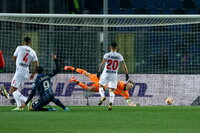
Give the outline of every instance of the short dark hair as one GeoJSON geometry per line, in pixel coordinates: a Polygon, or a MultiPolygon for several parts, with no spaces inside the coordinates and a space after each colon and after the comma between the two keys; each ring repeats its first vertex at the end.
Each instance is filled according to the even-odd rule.
{"type": "Polygon", "coordinates": [[[134,85],[134,82],[130,80],[126,83],[130,83],[134,85]]]}
{"type": "Polygon", "coordinates": [[[116,49],[118,44],[115,42],[114,42],[110,44],[111,48],[116,49]]]}
{"type": "Polygon", "coordinates": [[[24,39],[24,43],[25,41],[27,46],[28,43],[29,45],[31,41],[31,38],[29,37],[25,37],[24,39]]]}
{"type": "Polygon", "coordinates": [[[37,66],[36,71],[38,74],[44,73],[42,72],[44,71],[42,66],[37,66]]]}

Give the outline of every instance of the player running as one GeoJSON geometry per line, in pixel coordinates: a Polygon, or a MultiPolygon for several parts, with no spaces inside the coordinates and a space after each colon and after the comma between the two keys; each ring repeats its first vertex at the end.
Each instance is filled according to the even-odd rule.
{"type": "Polygon", "coordinates": [[[21,105],[21,101],[25,101],[24,102],[28,99],[22,95],[18,90],[24,83],[28,78],[29,74],[29,66],[32,61],[34,64],[34,70],[33,74],[30,77],[30,79],[33,79],[35,74],[36,67],[38,66],[38,59],[36,53],[30,46],[31,42],[31,38],[27,37],[25,37],[23,41],[22,46],[18,46],[16,49],[12,58],[12,61],[16,62],[16,71],[13,78],[11,82],[11,87],[9,93],[12,94],[17,104],[17,107],[12,111],[17,110],[21,110],[23,109],[19,108],[21,105]]]}
{"type": "Polygon", "coordinates": [[[128,70],[125,62],[124,61],[123,56],[119,53],[117,53],[117,42],[116,44],[115,42],[111,44],[110,47],[111,52],[105,54],[101,63],[100,64],[97,74],[98,79],[100,77],[100,73],[104,64],[106,63],[106,64],[102,73],[99,83],[100,85],[99,92],[101,96],[101,102],[105,100],[104,88],[107,83],[108,85],[109,92],[110,98],[109,103],[108,110],[112,110],[112,107],[114,99],[115,96],[114,91],[117,87],[118,79],[117,81],[117,76],[119,65],[121,62],[122,64],[126,75],[126,82],[129,78],[128,74],[128,70]]]}
{"type": "Polygon", "coordinates": [[[56,74],[60,72],[60,67],[56,56],[54,55],[52,55],[52,59],[53,59],[56,65],[56,70],[52,70],[54,71],[50,74],[47,74],[44,72],[43,67],[39,66],[38,66],[36,71],[37,71],[38,74],[37,77],[34,82],[34,86],[31,93],[28,98],[28,100],[19,108],[24,108],[31,100],[37,91],[39,95],[40,98],[30,106],[30,110],[33,111],[56,111],[56,109],[52,108],[42,108],[47,105],[51,102],[53,102],[60,107],[65,111],[69,111],[70,109],[64,106],[59,99],[56,99],[53,92],[51,88],[51,78],[56,75],[56,74]]]}
{"type": "MultiPolygon", "coordinates": [[[[98,79],[96,74],[92,74],[88,72],[85,70],[79,68],[75,68],[71,66],[66,66],[65,65],[64,70],[68,70],[75,71],[89,78],[91,82],[92,82],[94,83],[90,85],[92,86],[89,86],[85,84],[84,84],[79,81],[74,77],[73,77],[68,81],[71,82],[75,82],[81,87],[85,90],[87,90],[93,92],[99,92],[99,79],[98,79]]],[[[115,89],[114,94],[116,95],[120,95],[124,97],[126,101],[129,106],[136,106],[136,104],[132,103],[129,97],[129,90],[133,88],[134,84],[132,81],[129,81],[126,83],[122,81],[118,81],[117,85],[117,89],[115,89]]],[[[101,102],[97,105],[101,106],[103,102],[104,101],[99,101],[101,102]]],[[[104,100],[106,100],[105,98],[104,100]]],[[[104,89],[105,91],[105,88],[104,89]]]]}

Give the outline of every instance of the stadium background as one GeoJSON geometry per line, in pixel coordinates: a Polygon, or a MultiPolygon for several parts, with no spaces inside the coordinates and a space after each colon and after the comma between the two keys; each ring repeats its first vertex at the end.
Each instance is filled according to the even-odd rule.
{"type": "MultiPolygon", "coordinates": [[[[184,79],[188,79],[188,77],[182,74],[196,75],[200,73],[200,65],[199,24],[197,23],[195,24],[190,24],[150,27],[120,27],[108,28],[107,39],[108,37],[108,44],[115,41],[119,44],[120,51],[126,60],[129,71],[132,76],[132,80],[137,83],[145,83],[148,87],[147,95],[152,95],[152,93],[155,97],[154,101],[151,105],[159,104],[164,105],[164,100],[168,96],[184,97],[177,102],[177,105],[188,105],[195,99],[198,94],[198,84],[194,83],[191,84],[192,80],[198,81],[198,77],[195,76],[191,78],[185,83],[184,79]],[[147,74],[173,74],[172,77],[176,77],[179,73],[183,76],[178,77],[182,79],[177,86],[176,82],[178,82],[176,78],[170,78],[165,75],[145,75],[147,74]],[[162,97],[163,100],[159,99],[155,95],[162,95],[163,92],[167,92],[162,97]],[[184,93],[175,91],[185,87],[184,93]],[[189,96],[189,101],[185,101],[183,100],[189,96]],[[143,74],[140,76],[133,74],[143,74]],[[158,84],[160,82],[163,84],[158,84]]],[[[14,73],[15,69],[15,65],[11,60],[11,56],[18,45],[20,45],[23,37],[28,36],[32,37],[32,46],[35,50],[42,65],[46,68],[47,72],[52,71],[54,65],[50,59],[49,55],[53,53],[57,54],[62,66],[69,65],[85,69],[92,73],[96,73],[99,64],[102,58],[102,56],[108,49],[102,44],[101,35],[103,28],[94,27],[58,26],[54,26],[34,24],[27,24],[12,22],[6,22],[0,21],[0,47],[3,53],[6,64],[5,68],[3,68],[3,73],[14,73]]],[[[1,8],[0,12],[5,13],[41,13],[74,14],[78,13],[83,14],[104,14],[103,3],[101,0],[67,0],[69,1],[61,0],[40,0],[36,1],[28,0],[17,0],[13,1],[7,0],[1,0],[0,3],[1,8]]],[[[200,4],[199,0],[139,0],[108,0],[108,14],[193,14],[199,14],[200,4]]],[[[140,99],[144,105],[148,105],[153,100],[148,97],[138,97],[137,94],[134,100],[140,99]]],[[[7,76],[1,77],[1,83],[9,82],[10,78],[4,78],[7,76]]],[[[62,74],[72,74],[71,72],[61,71],[62,74]]],[[[83,76],[80,79],[86,82],[83,76]]],[[[71,77],[67,76],[66,82],[71,77]]],[[[122,105],[121,101],[116,103],[122,105]]],[[[121,69],[119,73],[123,73],[121,69]]],[[[10,89],[8,85],[6,89],[10,89]]]]}
{"type": "MultiPolygon", "coordinates": [[[[86,78],[82,75],[64,71],[52,79],[54,94],[72,110],[68,112],[61,111],[56,112],[27,112],[27,109],[20,112],[11,112],[14,106],[4,106],[11,105],[8,100],[0,95],[0,133],[11,133],[15,132],[26,133],[33,133],[37,132],[50,133],[61,133],[65,132],[74,133],[120,133],[124,132],[129,133],[137,132],[142,133],[199,133],[200,129],[199,125],[200,121],[200,117],[199,106],[188,106],[200,93],[199,85],[200,81],[199,69],[200,65],[199,24],[195,24],[152,27],[124,28],[108,28],[108,43],[115,41],[120,44],[120,51],[124,56],[130,72],[130,78],[135,82],[135,86],[131,91],[131,101],[138,102],[143,106],[138,107],[118,106],[114,106],[111,112],[107,111],[108,100],[102,107],[94,106],[86,106],[85,91],[73,83],[66,82],[72,75],[76,77],[87,84],[90,84],[86,78]],[[165,100],[168,96],[173,97],[175,101],[172,106],[166,106],[165,100]]],[[[21,44],[21,41],[24,36],[30,36],[32,39],[32,47],[36,50],[40,63],[46,68],[48,72],[52,71],[54,65],[49,57],[51,53],[57,53],[62,65],[72,65],[77,67],[81,67],[91,72],[96,73],[97,68],[102,56],[107,50],[107,45],[102,45],[102,33],[103,29],[99,28],[83,27],[55,26],[28,24],[0,21],[0,50],[2,50],[5,61],[5,66],[0,74],[0,87],[4,85],[8,91],[15,69],[15,65],[11,60],[11,56],[17,46],[21,44]]],[[[39,14],[44,13],[69,14],[73,13],[88,14],[103,14],[103,0],[0,0],[0,13],[35,13],[39,14]]],[[[172,15],[177,14],[199,14],[200,4],[200,0],[108,0],[108,14],[148,14],[146,15],[158,14],[163,15],[168,14],[172,15]]],[[[21,91],[26,97],[32,86],[32,81],[28,81],[21,91]]],[[[94,94],[89,100],[89,105],[96,105],[99,99],[98,94],[94,94]]],[[[114,105],[127,105],[122,97],[116,97],[114,105]]],[[[124,74],[119,74],[119,79],[124,80],[124,74]]]]}
{"type": "MultiPolygon", "coordinates": [[[[199,74],[200,61],[199,56],[199,24],[195,24],[193,25],[188,25],[160,27],[136,28],[112,28],[108,29],[108,43],[115,41],[120,44],[120,52],[124,55],[131,74],[143,74],[147,73],[156,74],[199,74]]],[[[45,68],[53,68],[49,66],[50,62],[47,55],[53,52],[62,55],[62,63],[83,68],[93,73],[95,73],[101,57],[104,52],[98,34],[102,29],[100,28],[92,29],[88,29],[85,27],[76,27],[58,26],[47,32],[48,26],[27,25],[22,28],[22,24],[17,23],[15,24],[2,22],[0,26],[1,44],[6,46],[1,48],[4,52],[6,62],[13,65],[6,65],[3,72],[10,73],[14,72],[14,66],[10,59],[10,56],[17,45],[21,44],[21,38],[26,35],[30,35],[34,38],[33,47],[37,51],[39,58],[43,61],[45,68]],[[73,50],[77,52],[73,57],[73,50]],[[97,34],[92,34],[93,30],[97,34]],[[52,47],[52,49],[47,49],[48,47],[52,47]],[[5,50],[9,48],[13,50],[5,50]]],[[[8,0],[0,0],[0,13],[57,13],[61,14],[78,13],[103,14],[103,0],[42,0],[16,0],[12,1],[8,0]]],[[[199,14],[200,4],[199,0],[121,0],[108,0],[108,14],[199,14]]]]}

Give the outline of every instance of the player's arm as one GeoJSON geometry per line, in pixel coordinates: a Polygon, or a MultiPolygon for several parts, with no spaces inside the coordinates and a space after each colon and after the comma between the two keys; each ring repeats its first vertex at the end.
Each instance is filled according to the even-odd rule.
{"type": "Polygon", "coordinates": [[[25,105],[26,105],[31,101],[34,96],[36,92],[36,89],[33,89],[26,102],[25,101],[25,105]]]}
{"type": "Polygon", "coordinates": [[[128,81],[129,77],[128,73],[128,69],[125,62],[126,61],[122,61],[122,64],[125,75],[126,81],[128,81]]]}
{"type": "Polygon", "coordinates": [[[100,77],[100,73],[104,64],[105,64],[107,60],[104,58],[100,64],[98,70],[97,75],[98,79],[100,77]]]}
{"type": "Polygon", "coordinates": [[[17,56],[12,56],[12,61],[15,62],[16,62],[17,56]]]}
{"type": "Polygon", "coordinates": [[[39,66],[39,62],[37,61],[33,61],[34,67],[33,73],[31,74],[30,78],[31,80],[35,77],[34,76],[36,73],[37,66],[39,66]]]}
{"type": "Polygon", "coordinates": [[[131,102],[130,98],[125,98],[126,101],[129,106],[137,106],[135,104],[131,102]]]}
{"type": "Polygon", "coordinates": [[[15,51],[13,55],[12,56],[12,61],[15,62],[16,62],[17,57],[19,52],[19,48],[20,50],[19,46],[18,46],[15,51]]]}
{"type": "Polygon", "coordinates": [[[52,59],[53,59],[56,65],[56,70],[55,68],[51,74],[48,75],[51,77],[55,76],[57,74],[61,71],[60,67],[59,62],[56,55],[52,55],[52,59]]]}

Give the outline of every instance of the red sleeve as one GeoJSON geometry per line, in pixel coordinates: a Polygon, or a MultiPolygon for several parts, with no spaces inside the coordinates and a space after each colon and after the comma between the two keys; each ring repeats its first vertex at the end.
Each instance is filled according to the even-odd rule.
{"type": "Polygon", "coordinates": [[[2,53],[1,49],[0,52],[0,68],[3,68],[5,65],[4,59],[2,53]]]}

